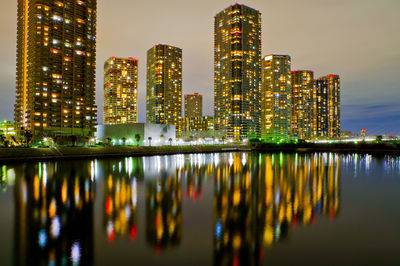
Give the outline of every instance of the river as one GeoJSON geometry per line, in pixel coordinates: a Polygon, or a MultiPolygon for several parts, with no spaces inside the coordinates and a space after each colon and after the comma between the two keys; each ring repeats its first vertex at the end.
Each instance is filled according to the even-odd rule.
{"type": "Polygon", "coordinates": [[[297,154],[277,153],[273,154],[239,153],[199,154],[92,160],[73,160],[12,164],[1,165],[0,216],[0,260],[2,265],[291,265],[391,265],[400,264],[400,157],[375,157],[368,155],[340,155],[331,153],[297,154]]]}

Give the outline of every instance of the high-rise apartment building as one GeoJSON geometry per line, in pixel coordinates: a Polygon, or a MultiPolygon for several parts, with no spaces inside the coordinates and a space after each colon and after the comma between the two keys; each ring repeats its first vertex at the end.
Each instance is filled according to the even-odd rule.
{"type": "Polygon", "coordinates": [[[96,121],[95,90],[96,40],[96,16],[97,0],[65,0],[61,1],[49,0],[18,0],[17,45],[17,55],[16,102],[14,112],[16,126],[21,129],[31,130],[36,139],[44,136],[67,135],[73,135],[90,136],[94,133],[96,121]]]}
{"type": "Polygon", "coordinates": [[[199,94],[195,92],[194,94],[186,94],[184,97],[184,116],[188,118],[199,117],[203,116],[202,115],[202,114],[203,95],[199,94]]]}
{"type": "Polygon", "coordinates": [[[178,135],[179,136],[182,113],[182,49],[168,45],[158,44],[147,51],[147,106],[146,117],[147,123],[166,124],[173,124],[176,126],[178,135]]]}
{"type": "Polygon", "coordinates": [[[261,107],[262,116],[261,121],[261,138],[266,141],[274,141],[288,140],[290,135],[291,102],[291,59],[289,55],[268,55],[263,58],[261,65],[262,71],[261,107]]]}
{"type": "Polygon", "coordinates": [[[260,83],[261,71],[260,67],[261,53],[261,12],[244,5],[235,4],[222,11],[215,16],[214,37],[214,86],[215,124],[216,130],[223,131],[226,137],[237,140],[245,138],[259,137],[260,99],[260,83]]]}
{"type": "Polygon", "coordinates": [[[133,58],[123,58],[111,57],[104,63],[104,107],[103,118],[104,124],[114,124],[137,123],[137,106],[138,84],[138,60],[133,58]]]}
{"type": "Polygon", "coordinates": [[[316,79],[315,84],[316,95],[315,102],[315,118],[314,133],[316,138],[325,137],[332,139],[333,138],[339,138],[340,136],[341,121],[340,120],[340,79],[339,75],[331,75],[324,76],[316,79]]]}
{"type": "Polygon", "coordinates": [[[304,140],[308,140],[312,139],[313,133],[313,105],[314,101],[313,97],[314,89],[314,72],[307,70],[297,70],[291,72],[291,83],[292,87],[291,100],[292,107],[291,128],[291,132],[293,136],[304,140]]]}

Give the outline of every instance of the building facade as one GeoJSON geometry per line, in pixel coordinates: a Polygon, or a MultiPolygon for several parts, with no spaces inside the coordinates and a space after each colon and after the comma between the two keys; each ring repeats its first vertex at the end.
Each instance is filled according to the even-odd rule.
{"type": "Polygon", "coordinates": [[[152,146],[169,145],[171,141],[175,141],[176,137],[176,126],[169,124],[156,124],[134,123],[129,124],[105,125],[97,125],[97,133],[96,137],[104,143],[116,145],[141,145],[152,146]]]}
{"type": "Polygon", "coordinates": [[[315,121],[314,132],[315,138],[329,138],[331,139],[340,137],[341,122],[340,117],[340,79],[339,75],[330,74],[316,79],[315,84],[315,93],[316,97],[315,104],[315,121]]]}
{"type": "Polygon", "coordinates": [[[202,113],[203,95],[199,94],[195,92],[194,94],[186,94],[184,97],[184,116],[187,118],[202,117],[202,113]]]}
{"type": "Polygon", "coordinates": [[[213,138],[217,137],[214,128],[214,117],[212,116],[202,116],[200,117],[184,117],[182,120],[182,131],[181,136],[185,141],[185,139],[200,138],[213,138]]]}
{"type": "Polygon", "coordinates": [[[15,125],[20,129],[31,130],[36,139],[44,136],[69,135],[92,136],[95,130],[96,118],[95,93],[96,41],[96,18],[97,0],[76,1],[72,0],[57,1],[43,0],[18,0],[17,45],[17,53],[16,102],[14,110],[15,125]]]}
{"type": "Polygon", "coordinates": [[[261,138],[265,141],[277,142],[276,141],[288,140],[290,136],[291,101],[291,59],[289,55],[266,55],[262,61],[262,78],[261,101],[261,111],[262,115],[261,122],[261,138]]]}
{"type": "Polygon", "coordinates": [[[11,136],[15,136],[16,134],[16,130],[15,125],[14,123],[10,121],[4,120],[5,121],[0,121],[0,136],[6,137],[11,136]]]}
{"type": "Polygon", "coordinates": [[[223,131],[227,138],[238,140],[246,138],[250,138],[259,137],[260,99],[260,83],[261,71],[260,67],[261,53],[261,12],[244,5],[235,4],[222,11],[215,16],[214,37],[214,89],[215,123],[216,129],[223,131]]]}
{"type": "Polygon", "coordinates": [[[304,140],[308,140],[312,139],[313,133],[313,107],[314,99],[313,95],[314,91],[314,72],[307,70],[297,70],[291,72],[291,83],[292,87],[291,100],[292,106],[291,129],[291,134],[295,137],[304,140]]]}
{"type": "Polygon", "coordinates": [[[133,58],[123,58],[111,57],[104,63],[104,105],[103,120],[104,124],[114,124],[137,123],[137,106],[138,84],[138,60],[133,58]]]}
{"type": "Polygon", "coordinates": [[[179,48],[167,45],[159,44],[151,48],[147,53],[147,91],[146,102],[147,106],[146,117],[147,123],[160,124],[174,124],[177,128],[177,133],[180,131],[179,126],[182,115],[182,50],[179,48]]]}

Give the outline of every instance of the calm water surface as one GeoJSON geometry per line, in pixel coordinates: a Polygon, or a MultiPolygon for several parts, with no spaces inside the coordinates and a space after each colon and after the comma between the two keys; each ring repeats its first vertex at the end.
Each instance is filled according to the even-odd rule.
{"type": "Polygon", "coordinates": [[[227,154],[212,154],[164,156],[78,161],[64,161],[0,165],[1,182],[0,199],[0,265],[269,265],[299,264],[314,265],[400,265],[400,157],[372,157],[367,155],[307,154],[282,154],[225,153],[227,154]]]}

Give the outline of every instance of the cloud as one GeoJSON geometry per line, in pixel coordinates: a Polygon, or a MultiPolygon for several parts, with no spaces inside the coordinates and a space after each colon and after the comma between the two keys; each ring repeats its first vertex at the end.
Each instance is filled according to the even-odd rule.
{"type": "Polygon", "coordinates": [[[371,135],[386,134],[391,134],[400,135],[400,105],[397,103],[389,103],[387,104],[365,105],[348,105],[342,106],[342,129],[346,130],[350,130],[354,132],[358,132],[362,129],[366,128],[371,135]]]}
{"type": "Polygon", "coordinates": [[[342,105],[342,114],[347,120],[364,119],[369,118],[369,119],[373,118],[377,118],[396,115],[399,114],[400,116],[400,105],[397,103],[389,103],[387,104],[365,105],[342,105]]]}

